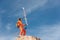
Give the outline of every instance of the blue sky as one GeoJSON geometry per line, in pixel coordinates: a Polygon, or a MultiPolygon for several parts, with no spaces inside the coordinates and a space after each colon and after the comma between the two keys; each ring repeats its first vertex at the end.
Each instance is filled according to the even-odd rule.
{"type": "Polygon", "coordinates": [[[28,23],[29,25],[27,27],[26,32],[27,30],[27,35],[35,36],[41,38],[43,40],[60,40],[60,0],[0,0],[0,40],[9,40],[7,39],[11,40],[15,40],[16,38],[17,35],[18,37],[19,30],[16,26],[16,23],[19,17],[23,17],[22,12],[23,14],[22,7],[26,8],[25,9],[27,14],[28,23]]]}

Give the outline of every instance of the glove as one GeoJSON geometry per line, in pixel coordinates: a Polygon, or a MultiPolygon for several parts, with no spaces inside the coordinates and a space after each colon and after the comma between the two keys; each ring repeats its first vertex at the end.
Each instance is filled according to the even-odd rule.
{"type": "Polygon", "coordinates": [[[27,27],[23,28],[26,29],[27,29],[27,27]]]}
{"type": "Polygon", "coordinates": [[[19,28],[19,27],[16,23],[17,28],[19,28]]]}

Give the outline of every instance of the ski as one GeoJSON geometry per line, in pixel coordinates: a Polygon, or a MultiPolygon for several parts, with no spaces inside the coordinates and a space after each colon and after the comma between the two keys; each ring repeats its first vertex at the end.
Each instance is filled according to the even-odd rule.
{"type": "Polygon", "coordinates": [[[28,25],[26,14],[24,6],[22,9],[23,9],[24,20],[25,20],[26,25],[28,25]]]}

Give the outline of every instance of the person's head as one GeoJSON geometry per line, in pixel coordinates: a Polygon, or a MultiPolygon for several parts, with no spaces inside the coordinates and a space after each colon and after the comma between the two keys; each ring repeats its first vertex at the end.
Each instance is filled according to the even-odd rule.
{"type": "Polygon", "coordinates": [[[22,19],[20,18],[17,20],[22,21],[22,19]]]}

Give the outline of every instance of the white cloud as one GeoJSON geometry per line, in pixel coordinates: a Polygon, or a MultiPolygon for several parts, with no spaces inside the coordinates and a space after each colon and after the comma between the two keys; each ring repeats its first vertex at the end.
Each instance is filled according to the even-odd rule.
{"type": "Polygon", "coordinates": [[[59,40],[60,39],[60,24],[55,24],[55,25],[44,25],[44,26],[42,26],[40,28],[36,28],[41,31],[40,32],[38,31],[38,33],[37,36],[40,36],[41,39],[43,40],[59,40]],[[41,29],[41,30],[40,30],[41,29]]]}
{"type": "Polygon", "coordinates": [[[32,0],[34,1],[30,1],[27,5],[27,9],[26,7],[28,13],[30,10],[30,12],[36,10],[37,8],[41,8],[39,9],[44,10],[48,8],[53,8],[60,5],[60,1],[58,0],[32,0]]]}
{"type": "Polygon", "coordinates": [[[6,28],[9,32],[12,28],[11,29],[12,24],[10,23],[9,23],[6,25],[6,28]]]}
{"type": "Polygon", "coordinates": [[[0,36],[0,40],[16,40],[16,36],[0,36]]]}
{"type": "Polygon", "coordinates": [[[10,7],[14,10],[9,13],[14,13],[14,15],[11,14],[9,17],[13,16],[14,17],[18,17],[16,16],[22,17],[19,15],[22,15],[21,8],[22,10],[22,6],[25,7],[26,13],[28,13],[36,9],[40,6],[41,7],[45,5],[48,1],[49,0],[31,0],[27,1],[29,0],[23,1],[25,0],[21,1],[23,0],[18,0],[16,1],[12,4],[10,5],[13,7],[10,7]],[[22,2],[22,3],[21,4],[21,2],[22,2]],[[23,2],[24,2],[24,3],[23,4],[23,2]]]}
{"type": "Polygon", "coordinates": [[[1,14],[6,12],[6,10],[1,8],[0,7],[0,12],[1,14]]]}
{"type": "Polygon", "coordinates": [[[46,5],[45,4],[49,1],[47,0],[32,0],[34,1],[31,0],[29,4],[28,2],[27,9],[28,13],[30,11],[32,11],[38,8],[38,7],[42,7],[46,5]]]}
{"type": "Polygon", "coordinates": [[[28,0],[30,1],[27,0],[23,1],[25,0],[21,1],[23,0],[18,0],[16,1],[12,4],[10,5],[13,7],[10,7],[14,10],[9,13],[15,13],[15,15],[10,15],[10,18],[12,16],[16,17],[18,16],[22,17],[19,15],[23,14],[20,12],[22,6],[24,6],[26,10],[26,13],[29,13],[37,9],[37,8],[41,8],[41,10],[44,10],[49,8],[53,8],[60,5],[60,4],[59,0],[28,0]]]}
{"type": "Polygon", "coordinates": [[[15,2],[15,5],[14,5],[15,7],[14,8],[15,10],[18,10],[21,9],[22,6],[24,6],[27,12],[30,12],[33,11],[39,7],[43,9],[43,8],[45,9],[45,8],[49,8],[49,7],[55,7],[55,6],[58,6],[60,4],[59,0],[29,0],[29,1],[28,0],[25,0],[25,3],[24,0],[22,1],[21,0],[18,0],[15,2]],[[21,3],[22,2],[22,3],[21,3]],[[23,3],[24,2],[24,3],[23,3]]]}
{"type": "Polygon", "coordinates": [[[0,18],[0,29],[2,25],[1,18],[0,16],[0,18]]]}

